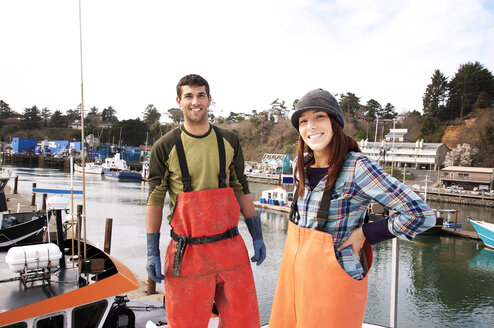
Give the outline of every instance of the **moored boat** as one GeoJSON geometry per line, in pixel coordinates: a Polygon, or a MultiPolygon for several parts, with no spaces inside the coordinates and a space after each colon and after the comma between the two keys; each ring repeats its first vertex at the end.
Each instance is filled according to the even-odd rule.
{"type": "Polygon", "coordinates": [[[43,233],[47,225],[47,217],[46,213],[40,212],[24,212],[20,213],[0,214],[0,248],[10,247],[15,246],[42,242],[43,238],[43,233]]]}
{"type": "Polygon", "coordinates": [[[121,159],[119,153],[116,153],[114,158],[106,158],[104,164],[102,165],[105,177],[111,179],[119,181],[142,181],[142,176],[141,172],[133,171],[129,169],[125,160],[121,159]]]}
{"type": "Polygon", "coordinates": [[[469,217],[468,219],[469,221],[473,226],[486,247],[494,250],[494,224],[482,221],[476,220],[474,220],[469,217]]]}
{"type": "MultiPolygon", "coordinates": [[[[65,208],[52,208],[56,218],[56,241],[25,246],[17,246],[0,250],[0,305],[0,326],[19,327],[101,327],[114,311],[115,296],[139,288],[136,278],[127,267],[98,248],[79,240],[64,239],[65,228],[61,218],[65,208]]],[[[132,320],[133,314],[129,313],[127,319],[132,320]]],[[[116,327],[117,321],[108,323],[116,327]]]]}
{"type": "MultiPolygon", "coordinates": [[[[85,173],[90,174],[95,174],[99,175],[103,174],[103,167],[101,162],[88,162],[90,163],[85,163],[85,173]]],[[[82,173],[84,171],[83,170],[82,166],[78,165],[79,164],[74,163],[74,171],[82,173]]]]}
{"type": "Polygon", "coordinates": [[[0,212],[6,211],[7,209],[6,198],[4,192],[7,185],[9,181],[12,176],[12,172],[8,169],[0,168],[0,212]]]}

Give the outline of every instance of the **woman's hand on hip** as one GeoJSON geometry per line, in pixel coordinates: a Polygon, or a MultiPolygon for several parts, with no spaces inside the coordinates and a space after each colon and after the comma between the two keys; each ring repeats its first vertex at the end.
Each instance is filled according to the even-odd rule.
{"type": "Polygon", "coordinates": [[[352,248],[353,253],[358,257],[356,258],[360,258],[360,251],[363,247],[364,243],[366,239],[363,233],[362,228],[363,227],[359,227],[355,229],[351,232],[351,233],[347,240],[338,247],[337,250],[340,251],[349,246],[353,247],[352,248]]]}

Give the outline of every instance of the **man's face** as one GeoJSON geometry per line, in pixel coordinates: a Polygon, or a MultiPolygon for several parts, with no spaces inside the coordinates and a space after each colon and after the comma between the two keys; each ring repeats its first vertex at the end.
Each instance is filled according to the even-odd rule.
{"type": "Polygon", "coordinates": [[[207,111],[209,106],[211,102],[211,96],[207,95],[205,86],[190,86],[186,85],[181,87],[182,93],[181,98],[177,97],[176,100],[178,104],[182,109],[184,113],[184,119],[190,123],[202,123],[207,120],[207,111]]]}

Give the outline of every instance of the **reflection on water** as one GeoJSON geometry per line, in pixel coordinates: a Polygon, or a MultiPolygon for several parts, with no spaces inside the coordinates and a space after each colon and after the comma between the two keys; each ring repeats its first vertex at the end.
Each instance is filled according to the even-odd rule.
{"type": "Polygon", "coordinates": [[[486,270],[492,271],[494,274],[494,250],[489,250],[485,248],[479,251],[472,260],[470,260],[469,264],[471,268],[486,270]]]}
{"type": "MultiPolygon", "coordinates": [[[[437,235],[433,236],[419,236],[413,243],[400,240],[398,327],[494,327],[494,251],[485,250],[482,243],[472,240],[437,235]]],[[[105,218],[113,218],[112,254],[123,261],[140,277],[146,277],[145,264],[146,245],[144,219],[145,207],[148,189],[145,183],[125,183],[107,180],[102,176],[87,175],[86,179],[88,238],[92,242],[103,245],[105,218]]],[[[267,251],[267,258],[261,266],[252,265],[256,283],[262,324],[268,322],[278,272],[286,236],[287,222],[287,213],[258,210],[261,219],[267,251]]],[[[391,272],[391,241],[374,246],[374,264],[369,277],[369,290],[365,321],[388,326],[391,272]]],[[[19,191],[30,198],[32,183],[42,188],[57,187],[70,188],[69,174],[56,169],[14,168],[19,175],[19,191]]],[[[459,205],[461,222],[465,228],[471,225],[465,219],[467,215],[485,220],[494,218],[494,209],[459,205]]],[[[239,228],[250,254],[253,254],[251,238],[244,223],[240,223],[239,228]]],[[[250,184],[254,200],[260,196],[261,191],[273,187],[272,185],[250,184]]],[[[162,252],[169,240],[169,224],[162,224],[162,252]]],[[[75,174],[74,189],[81,189],[81,175],[75,174]]],[[[432,207],[441,208],[452,208],[451,204],[439,203],[432,207]]],[[[81,196],[75,196],[75,204],[81,204],[81,196]]],[[[170,213],[165,205],[164,215],[170,213]]],[[[36,200],[41,202],[41,195],[36,200]]]]}

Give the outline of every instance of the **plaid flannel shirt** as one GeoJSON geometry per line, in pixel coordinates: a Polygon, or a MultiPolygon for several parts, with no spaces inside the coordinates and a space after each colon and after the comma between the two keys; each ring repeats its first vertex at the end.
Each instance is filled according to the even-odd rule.
{"type": "MultiPolygon", "coordinates": [[[[431,228],[435,223],[435,217],[431,209],[421,198],[405,185],[389,175],[373,160],[360,153],[350,152],[346,157],[343,169],[335,184],[331,199],[327,223],[324,230],[332,235],[335,248],[336,257],[343,269],[352,277],[356,279],[363,279],[365,273],[357,257],[352,251],[351,246],[347,247],[341,251],[337,251],[336,248],[344,242],[355,228],[363,225],[368,204],[373,200],[388,208],[397,211],[388,217],[388,229],[394,235],[403,239],[410,240],[417,234],[431,228]]],[[[324,191],[325,179],[324,177],[312,191],[306,184],[304,196],[298,199],[297,204],[298,211],[297,218],[297,225],[304,228],[315,229],[317,226],[317,214],[324,191]]]]}

